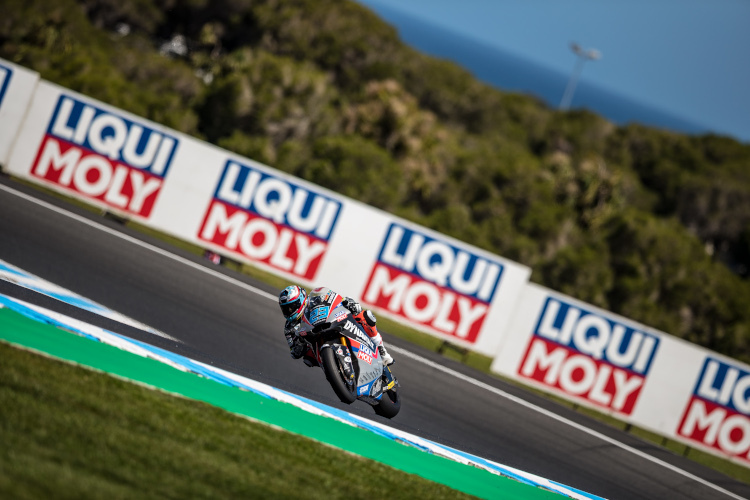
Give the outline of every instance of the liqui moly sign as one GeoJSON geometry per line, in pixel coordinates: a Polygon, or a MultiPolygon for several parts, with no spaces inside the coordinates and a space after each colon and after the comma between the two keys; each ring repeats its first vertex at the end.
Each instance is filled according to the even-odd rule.
{"type": "Polygon", "coordinates": [[[71,96],[63,95],[59,98],[31,170],[31,175],[86,197],[98,200],[114,208],[144,217],[148,217],[158,196],[178,145],[178,139],[145,125],[71,96]]]}
{"type": "Polygon", "coordinates": [[[627,415],[632,412],[650,368],[659,345],[659,340],[657,336],[639,330],[601,314],[570,304],[558,298],[548,296],[517,374],[570,396],[583,399],[596,405],[627,415]]]}
{"type": "Polygon", "coordinates": [[[7,91],[12,75],[12,69],[1,64],[0,65],[0,106],[2,106],[3,100],[7,91]]]}
{"type": "Polygon", "coordinates": [[[371,272],[363,295],[364,301],[411,321],[470,343],[475,343],[501,279],[503,268],[502,264],[427,234],[394,223],[390,226],[377,260],[371,272]]]}
{"type": "Polygon", "coordinates": [[[750,372],[748,368],[710,357],[706,357],[701,372],[690,400],[685,409],[677,432],[680,436],[746,462],[750,462],[750,372]]]}
{"type": "Polygon", "coordinates": [[[309,280],[313,279],[327,248],[341,209],[341,203],[320,193],[314,192],[300,185],[230,159],[226,164],[212,200],[206,212],[198,235],[199,239],[218,245],[233,253],[309,280]]]}

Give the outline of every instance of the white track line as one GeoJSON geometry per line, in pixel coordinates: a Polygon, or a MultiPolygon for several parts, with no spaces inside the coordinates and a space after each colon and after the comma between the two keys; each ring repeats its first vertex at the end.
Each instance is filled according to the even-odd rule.
{"type": "MultiPolygon", "coordinates": [[[[390,349],[406,357],[431,367],[493,393],[569,426],[660,466],[712,489],[729,497],[739,500],[747,499],[679,468],[675,466],[582,425],[567,419],[494,387],[421,357],[406,350],[391,345],[390,349]]],[[[0,189],[65,216],[152,251],[249,291],[267,299],[277,301],[277,297],[257,288],[181,257],[82,217],[8,187],[0,184],[0,189]]]]}
{"type": "Polygon", "coordinates": [[[278,297],[262,290],[242,282],[226,276],[212,269],[206,267],[147,243],[102,225],[38,199],[0,184],[0,189],[72,219],[149,250],[203,272],[238,286],[263,297],[277,301],[278,297]]]}
{"type": "Polygon", "coordinates": [[[181,341],[149,326],[144,324],[66,289],[58,286],[39,277],[25,272],[10,264],[0,258],[0,279],[48,296],[57,300],[65,302],[98,315],[135,328],[151,334],[177,342],[181,341]]]}

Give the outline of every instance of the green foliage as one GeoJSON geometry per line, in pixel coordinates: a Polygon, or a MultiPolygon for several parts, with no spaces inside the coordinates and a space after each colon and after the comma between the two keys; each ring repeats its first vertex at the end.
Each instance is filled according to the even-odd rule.
{"type": "Polygon", "coordinates": [[[379,80],[395,76],[400,72],[398,64],[399,54],[402,50],[394,29],[380,20],[375,14],[353,2],[336,0],[299,0],[289,1],[266,0],[257,3],[253,8],[260,29],[265,34],[261,45],[277,53],[290,56],[300,60],[313,61],[322,68],[334,74],[338,86],[344,89],[355,90],[369,80],[379,80]]]}
{"type": "Polygon", "coordinates": [[[265,136],[250,136],[244,133],[240,129],[235,129],[230,136],[219,139],[216,143],[221,147],[227,149],[245,157],[253,159],[261,163],[267,164],[274,163],[275,157],[274,151],[269,138],[265,136]]]}
{"type": "Polygon", "coordinates": [[[387,210],[392,208],[398,200],[401,187],[402,173],[398,166],[384,150],[372,142],[357,135],[323,137],[314,143],[312,160],[304,165],[298,175],[318,184],[365,203],[387,210]]]}
{"type": "Polygon", "coordinates": [[[166,59],[157,53],[150,41],[134,37],[119,40],[115,35],[94,28],[84,14],[83,9],[72,0],[31,0],[27,2],[11,2],[3,6],[3,16],[0,20],[0,56],[37,70],[46,79],[185,132],[196,134],[197,118],[191,106],[200,89],[199,83],[189,68],[177,62],[166,59]]]}
{"type": "Polygon", "coordinates": [[[748,359],[748,334],[750,330],[750,319],[747,306],[750,300],[750,293],[746,283],[742,283],[722,265],[711,261],[701,245],[675,220],[662,220],[645,213],[626,213],[613,220],[607,237],[611,258],[611,265],[615,278],[609,296],[610,303],[617,312],[630,317],[639,317],[645,323],[732,356],[748,359]]]}
{"type": "Polygon", "coordinates": [[[32,0],[5,2],[0,20],[0,56],[40,71],[42,77],[195,136],[530,266],[536,281],[660,329],[750,361],[750,312],[749,304],[750,239],[750,145],[715,135],[689,136],[632,124],[620,127],[587,110],[554,111],[532,96],[502,92],[483,84],[455,64],[423,55],[402,44],[395,30],[362,5],[346,0],[123,0],[32,0]],[[162,50],[171,42],[179,41],[186,52],[162,50]]]}
{"type": "Polygon", "coordinates": [[[212,74],[213,80],[205,90],[202,103],[197,107],[201,122],[201,130],[209,140],[215,141],[237,130],[253,135],[263,135],[269,137],[275,147],[288,139],[307,139],[335,132],[338,126],[331,105],[338,95],[335,89],[328,84],[328,76],[307,63],[299,63],[291,59],[277,56],[261,50],[241,49],[222,58],[212,74]]]}
{"type": "Polygon", "coordinates": [[[608,258],[610,250],[598,240],[590,244],[569,245],[564,247],[551,259],[540,266],[540,275],[538,279],[554,289],[606,309],[611,308],[608,297],[608,293],[613,287],[615,278],[608,258]]]}
{"type": "Polygon", "coordinates": [[[80,4],[93,25],[98,28],[112,28],[121,23],[125,24],[134,29],[150,34],[154,33],[157,27],[163,22],[165,15],[163,8],[173,4],[172,0],[157,2],[149,0],[81,0],[80,4]]]}

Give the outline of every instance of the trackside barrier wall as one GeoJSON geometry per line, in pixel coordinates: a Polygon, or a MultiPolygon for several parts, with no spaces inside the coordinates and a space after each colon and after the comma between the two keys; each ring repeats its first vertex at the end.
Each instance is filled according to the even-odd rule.
{"type": "Polygon", "coordinates": [[[11,147],[16,138],[19,127],[27,110],[39,78],[39,74],[4,60],[0,59],[0,165],[7,164],[11,147]]]}
{"type": "Polygon", "coordinates": [[[722,356],[672,336],[530,282],[522,293],[518,307],[491,367],[496,372],[585,406],[591,407],[632,424],[724,457],[750,467],[750,366],[722,356]]]}
{"type": "Polygon", "coordinates": [[[8,172],[91,203],[112,212],[241,261],[246,261],[305,285],[325,285],[362,300],[382,313],[405,321],[426,332],[492,357],[496,351],[504,328],[530,272],[528,268],[375,209],[253,161],[241,157],[45,81],[41,81],[9,161],[8,172]]]}
{"type": "Polygon", "coordinates": [[[444,340],[494,358],[493,371],[610,414],[622,420],[750,466],[750,367],[572,298],[528,282],[530,272],[528,268],[185,135],[37,78],[36,74],[0,60],[0,161],[9,173],[66,194],[239,261],[248,262],[299,284],[328,286],[359,299],[382,314],[397,319],[444,340]]]}

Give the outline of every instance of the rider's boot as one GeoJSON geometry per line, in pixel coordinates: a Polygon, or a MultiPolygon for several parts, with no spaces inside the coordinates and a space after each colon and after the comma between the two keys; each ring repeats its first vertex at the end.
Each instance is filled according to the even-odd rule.
{"type": "Polygon", "coordinates": [[[304,364],[309,367],[313,367],[320,366],[318,362],[314,357],[305,355],[303,359],[304,364]]]}
{"type": "Polygon", "coordinates": [[[311,367],[315,367],[320,366],[318,362],[312,349],[308,347],[307,351],[303,355],[303,361],[306,366],[311,367]]]}
{"type": "Polygon", "coordinates": [[[378,347],[378,350],[382,359],[386,366],[387,365],[391,365],[395,362],[393,358],[387,351],[385,347],[382,342],[382,337],[381,339],[381,343],[378,347]]]}

